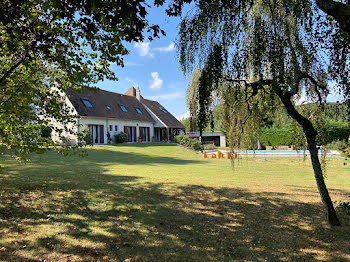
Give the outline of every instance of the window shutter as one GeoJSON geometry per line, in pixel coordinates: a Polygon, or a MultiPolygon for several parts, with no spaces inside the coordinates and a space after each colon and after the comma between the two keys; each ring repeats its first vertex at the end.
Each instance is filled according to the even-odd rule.
{"type": "Polygon", "coordinates": [[[127,126],[124,126],[124,133],[128,134],[127,133],[127,126]]]}
{"type": "Polygon", "coordinates": [[[134,142],[138,141],[137,140],[136,133],[136,126],[133,127],[134,135],[134,142]]]}
{"type": "Polygon", "coordinates": [[[100,125],[100,143],[103,144],[104,142],[104,125],[100,125]]]}
{"type": "Polygon", "coordinates": [[[152,141],[150,139],[150,127],[147,127],[147,130],[148,142],[152,141]]]}

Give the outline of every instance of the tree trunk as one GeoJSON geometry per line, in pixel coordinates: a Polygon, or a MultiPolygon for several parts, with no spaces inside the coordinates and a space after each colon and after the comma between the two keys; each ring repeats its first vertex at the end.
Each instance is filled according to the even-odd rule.
{"type": "Polygon", "coordinates": [[[317,185],[325,211],[328,222],[333,226],[339,226],[340,224],[339,220],[338,219],[331,199],[328,192],[326,185],[324,181],[322,169],[320,163],[318,156],[318,150],[316,144],[316,136],[310,133],[304,129],[305,134],[307,139],[309,152],[310,152],[311,160],[317,185]]]}
{"type": "Polygon", "coordinates": [[[318,156],[318,150],[316,144],[316,140],[317,132],[310,121],[301,115],[295,108],[293,104],[290,99],[292,95],[283,93],[281,89],[277,93],[279,97],[284,105],[289,115],[301,125],[303,129],[305,135],[307,139],[308,147],[310,154],[315,177],[317,185],[321,198],[324,207],[326,218],[330,225],[335,226],[339,226],[340,224],[335,210],[331,199],[329,195],[328,190],[324,181],[323,174],[320,162],[318,156]]]}

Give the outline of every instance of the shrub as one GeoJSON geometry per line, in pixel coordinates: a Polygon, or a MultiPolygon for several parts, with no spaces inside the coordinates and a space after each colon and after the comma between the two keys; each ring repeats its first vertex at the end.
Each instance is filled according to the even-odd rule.
{"type": "Polygon", "coordinates": [[[127,142],[128,139],[128,135],[126,133],[122,132],[120,132],[120,133],[114,136],[114,139],[115,143],[122,143],[127,142]]]}
{"type": "Polygon", "coordinates": [[[188,137],[188,135],[182,134],[181,134],[177,136],[176,135],[174,139],[176,143],[182,144],[182,139],[183,141],[184,137],[188,137]]]}
{"type": "Polygon", "coordinates": [[[201,144],[197,139],[193,139],[189,137],[190,136],[184,134],[180,134],[174,138],[175,142],[185,146],[188,147],[192,148],[198,151],[202,151],[203,150],[203,146],[201,144]]]}
{"type": "Polygon", "coordinates": [[[197,151],[202,151],[203,149],[203,147],[200,142],[196,139],[190,139],[192,140],[191,147],[192,148],[196,150],[197,151]]]}
{"type": "Polygon", "coordinates": [[[107,132],[107,143],[110,144],[112,140],[110,133],[111,132],[107,132]]]}
{"type": "Polygon", "coordinates": [[[212,144],[206,144],[205,146],[204,144],[204,149],[207,150],[216,150],[216,146],[212,144]]]}

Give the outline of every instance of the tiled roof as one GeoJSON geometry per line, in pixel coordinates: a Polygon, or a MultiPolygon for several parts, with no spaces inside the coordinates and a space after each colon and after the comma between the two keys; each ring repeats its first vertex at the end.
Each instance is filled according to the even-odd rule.
{"type": "Polygon", "coordinates": [[[150,122],[154,123],[153,119],[141,103],[135,97],[127,95],[120,94],[99,89],[95,91],[87,90],[83,90],[79,93],[72,89],[68,89],[67,94],[71,102],[77,111],[80,116],[99,117],[108,118],[112,118],[124,120],[130,120],[150,122]],[[81,98],[86,98],[90,101],[93,106],[92,108],[89,108],[84,105],[81,98]],[[119,105],[123,105],[127,108],[128,112],[123,112],[119,105]],[[135,106],[139,107],[143,114],[138,114],[135,109],[135,106]],[[110,110],[107,109],[106,105],[110,106],[110,110]]]}
{"type": "Polygon", "coordinates": [[[141,98],[141,102],[151,110],[167,127],[174,128],[178,128],[185,129],[185,126],[179,121],[169,112],[160,104],[156,101],[149,100],[142,97],[141,98]],[[163,112],[162,109],[164,109],[168,112],[167,113],[163,112]]]}

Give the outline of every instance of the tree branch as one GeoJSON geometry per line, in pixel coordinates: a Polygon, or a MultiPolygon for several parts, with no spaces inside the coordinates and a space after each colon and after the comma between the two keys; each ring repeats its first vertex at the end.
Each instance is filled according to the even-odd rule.
{"type": "Polygon", "coordinates": [[[317,5],[322,11],[331,16],[339,23],[340,28],[346,32],[350,33],[350,4],[346,4],[339,2],[338,2],[331,0],[316,0],[317,5]]]}
{"type": "Polygon", "coordinates": [[[26,58],[28,56],[25,56],[21,59],[8,70],[0,79],[0,84],[5,81],[8,76],[23,62],[26,58]]]}

